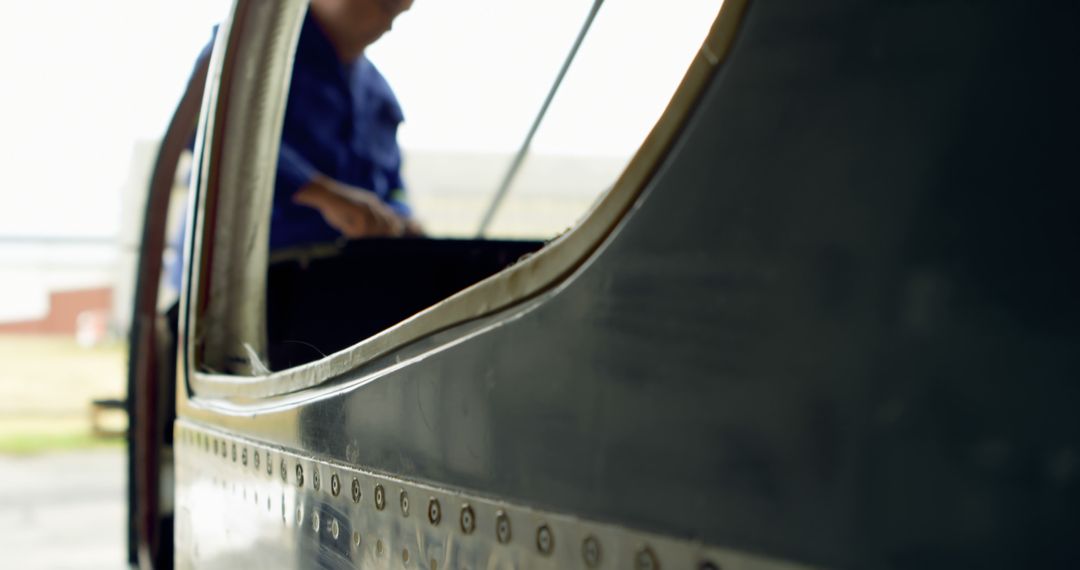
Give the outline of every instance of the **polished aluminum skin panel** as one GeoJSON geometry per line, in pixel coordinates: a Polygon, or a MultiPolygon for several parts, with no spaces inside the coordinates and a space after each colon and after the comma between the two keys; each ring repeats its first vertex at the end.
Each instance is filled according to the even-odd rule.
{"type": "Polygon", "coordinates": [[[175,433],[179,458],[177,526],[178,568],[283,568],[464,569],[491,570],[516,568],[557,569],[568,568],[658,570],[662,568],[749,570],[810,570],[803,566],[625,529],[430,486],[420,485],[299,454],[180,422],[175,433]]]}

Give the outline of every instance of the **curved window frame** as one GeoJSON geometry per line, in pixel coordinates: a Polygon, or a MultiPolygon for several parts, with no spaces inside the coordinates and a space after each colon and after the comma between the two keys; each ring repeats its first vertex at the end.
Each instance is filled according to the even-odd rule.
{"type": "Polygon", "coordinates": [[[724,0],[709,32],[662,115],[617,180],[576,225],[529,258],[467,288],[377,334],[314,362],[272,373],[258,363],[265,362],[265,299],[270,210],[273,191],[273,170],[264,166],[276,161],[293,54],[307,0],[268,3],[257,0],[237,0],[214,48],[196,148],[200,149],[192,211],[196,212],[192,229],[189,274],[182,295],[184,373],[190,394],[207,399],[258,399],[294,393],[336,378],[431,334],[513,307],[559,285],[594,254],[632,207],[672,147],[710,79],[728,54],[749,0],[724,0]],[[247,61],[256,71],[238,69],[237,61],[247,61]]]}

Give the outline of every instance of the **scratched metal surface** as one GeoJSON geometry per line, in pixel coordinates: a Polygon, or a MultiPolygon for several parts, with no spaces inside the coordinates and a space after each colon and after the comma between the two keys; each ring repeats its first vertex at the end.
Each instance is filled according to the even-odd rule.
{"type": "MultiPolygon", "coordinates": [[[[344,465],[591,521],[822,566],[894,568],[1080,567],[1080,416],[1074,412],[1080,397],[1080,289],[1077,150],[1077,81],[1061,74],[1074,65],[1076,6],[1016,6],[1009,2],[793,2],[754,0],[729,62],[715,79],[677,148],[624,223],[595,256],[556,290],[492,317],[442,332],[311,391],[257,402],[180,399],[186,420],[344,465]]],[[[251,549],[281,557],[300,556],[287,524],[251,549]]],[[[203,521],[218,508],[210,496],[190,504],[203,521]]],[[[220,528],[239,541],[250,523],[239,517],[220,528]]],[[[210,485],[201,474],[181,485],[181,492],[210,485]]]]}

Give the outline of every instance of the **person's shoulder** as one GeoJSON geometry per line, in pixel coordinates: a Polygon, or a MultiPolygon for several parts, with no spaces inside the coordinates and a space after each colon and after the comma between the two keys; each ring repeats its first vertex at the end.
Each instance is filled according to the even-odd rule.
{"type": "Polygon", "coordinates": [[[402,115],[401,108],[396,95],[386,78],[382,74],[374,63],[364,57],[361,61],[359,66],[357,79],[363,86],[367,92],[373,95],[377,98],[387,103],[389,107],[396,109],[396,115],[402,115]]]}
{"type": "Polygon", "coordinates": [[[368,89],[379,93],[384,94],[396,99],[393,90],[385,77],[374,63],[365,56],[362,56],[357,65],[357,80],[361,82],[368,89]]]}

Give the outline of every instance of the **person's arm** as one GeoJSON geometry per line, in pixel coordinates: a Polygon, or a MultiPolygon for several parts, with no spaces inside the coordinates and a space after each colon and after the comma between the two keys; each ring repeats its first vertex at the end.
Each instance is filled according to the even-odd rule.
{"type": "Polygon", "coordinates": [[[316,178],[319,173],[313,166],[287,143],[282,142],[280,146],[277,171],[277,185],[279,189],[275,194],[275,201],[288,199],[295,196],[298,192],[316,178]]]}
{"type": "Polygon", "coordinates": [[[404,190],[400,189],[391,193],[387,203],[390,207],[404,223],[404,235],[411,237],[420,237],[424,235],[424,231],[422,227],[413,215],[411,208],[404,200],[404,190]]]}
{"type": "Polygon", "coordinates": [[[321,175],[317,176],[293,195],[293,202],[319,210],[327,223],[349,238],[377,237],[396,237],[406,234],[406,223],[397,214],[374,193],[363,189],[350,186],[321,175]]]}
{"type": "Polygon", "coordinates": [[[319,211],[328,224],[349,238],[399,236],[407,232],[407,224],[373,192],[344,184],[323,175],[287,144],[282,142],[277,173],[279,185],[285,189],[284,196],[291,196],[292,202],[313,208],[319,211]]]}
{"type": "Polygon", "coordinates": [[[390,194],[387,200],[388,204],[399,217],[404,221],[405,227],[404,235],[412,237],[420,237],[424,235],[424,230],[414,216],[411,208],[408,204],[406,198],[406,192],[403,180],[400,173],[400,161],[399,166],[392,174],[391,185],[390,187],[394,189],[390,194]]]}

